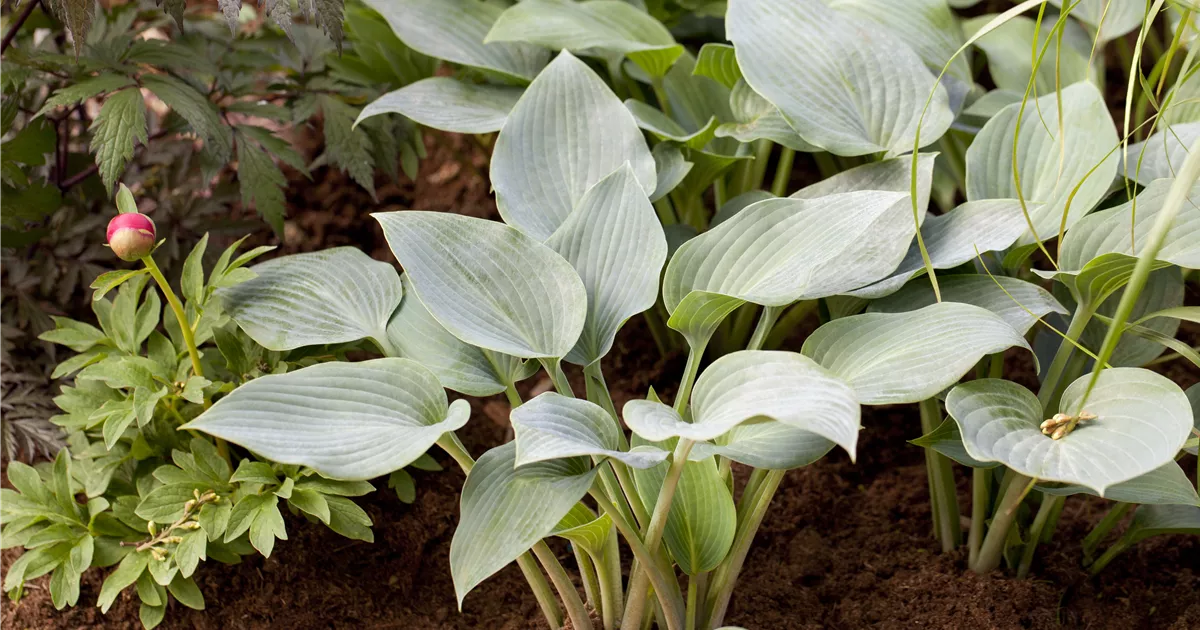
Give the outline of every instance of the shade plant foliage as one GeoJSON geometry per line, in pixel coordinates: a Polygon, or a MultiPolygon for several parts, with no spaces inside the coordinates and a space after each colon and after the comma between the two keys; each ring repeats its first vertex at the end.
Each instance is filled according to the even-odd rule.
{"type": "MultiPolygon", "coordinates": [[[[333,506],[351,503],[336,491],[417,464],[435,445],[467,472],[449,562],[460,607],[479,583],[516,561],[551,626],[593,627],[589,606],[604,628],[719,628],[755,535],[785,474],[838,450],[855,459],[865,406],[915,404],[924,433],[911,441],[926,453],[933,534],[946,552],[966,544],[971,569],[986,573],[1006,564],[1024,578],[1071,495],[1110,498],[1113,509],[1084,542],[1085,563],[1098,572],[1135,542],[1160,533],[1200,533],[1200,498],[1181,465],[1195,449],[1200,388],[1184,388],[1149,367],[1171,361],[1200,362],[1196,349],[1176,337],[1180,321],[1200,321],[1182,296],[1200,262],[1200,217],[1192,200],[1200,170],[1189,90],[1195,69],[1188,2],[1020,2],[1000,14],[961,19],[945,1],[730,0],[723,14],[728,40],[689,50],[663,22],[678,14],[657,3],[524,1],[509,6],[465,0],[370,1],[405,45],[454,69],[387,93],[361,110],[359,124],[399,114],[433,130],[494,135],[490,173],[501,221],[414,210],[373,213],[402,272],[351,247],[286,256],[238,269],[236,281],[195,285],[185,268],[182,291],[199,303],[181,329],[210,330],[229,370],[238,351],[259,357],[240,377],[192,385],[192,410],[164,419],[218,475],[175,504],[150,480],[135,516],[157,491],[175,529],[225,498],[253,512],[246,529],[225,527],[224,544],[241,540],[269,554],[280,500],[344,533],[333,506]],[[643,316],[660,350],[688,357],[671,397],[648,391],[617,409],[605,380],[604,362],[622,325],[643,316]],[[507,395],[514,439],[473,457],[456,433],[470,430],[468,407],[464,396],[507,395]],[[1103,46],[1117,37],[1137,38],[1123,86],[1105,85],[1103,46]],[[955,479],[965,467],[971,477],[970,525],[964,542],[955,479]],[[1139,60],[1144,41],[1166,29],[1172,34],[1148,76],[1139,60]],[[585,597],[546,539],[569,540],[585,597]],[[791,174],[798,158],[814,163],[822,180],[793,191],[791,174]],[[523,401],[517,385],[542,371],[554,389],[523,401]],[[1125,117],[1113,119],[1104,94],[1126,87],[1125,117]],[[1095,553],[1129,510],[1133,521],[1105,552],[1095,553]],[[1017,382],[1018,361],[1036,366],[1036,387],[1017,382]],[[222,452],[247,455],[231,476],[219,460],[222,452]],[[795,345],[798,326],[815,313],[821,324],[795,345]],[[347,348],[368,349],[380,357],[347,362],[347,348]],[[734,483],[733,464],[751,469],[745,484],[734,483]]],[[[152,542],[114,584],[167,574],[173,552],[152,542]]],[[[71,499],[66,456],[43,476],[64,510],[83,510],[71,499]]],[[[128,401],[133,417],[99,429],[109,454],[143,409],[134,383],[128,401]]],[[[21,522],[32,538],[58,521],[40,512],[21,522]]],[[[143,280],[130,274],[119,291],[136,304],[143,280]]],[[[59,565],[76,574],[89,564],[66,550],[59,565]]],[[[189,375],[177,343],[175,375],[189,375]]],[[[95,378],[127,391],[123,376],[95,378]]],[[[20,501],[47,493],[32,482],[20,501]]]]}

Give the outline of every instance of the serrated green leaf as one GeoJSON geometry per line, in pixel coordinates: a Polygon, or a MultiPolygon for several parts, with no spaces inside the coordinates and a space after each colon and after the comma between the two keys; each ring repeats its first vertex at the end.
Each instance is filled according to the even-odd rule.
{"type": "Polygon", "coordinates": [[[42,107],[34,116],[40,116],[57,107],[72,106],[102,94],[123,88],[134,82],[126,76],[108,73],[103,73],[76,83],[69,84],[55,91],[44,103],[42,107]]]}
{"type": "Polygon", "coordinates": [[[159,74],[146,74],[141,79],[143,86],[152,92],[188,122],[191,127],[205,142],[208,148],[212,150],[219,161],[226,161],[232,153],[233,143],[231,130],[222,121],[216,107],[202,94],[190,85],[169,75],[159,74]]]}
{"type": "Polygon", "coordinates": [[[243,206],[254,205],[257,211],[279,236],[283,234],[283,221],[286,215],[285,198],[283,192],[287,185],[287,180],[275,162],[263,150],[243,141],[237,144],[237,171],[243,206]]]}
{"type": "Polygon", "coordinates": [[[146,129],[146,109],[140,90],[129,88],[111,94],[105,101],[91,126],[92,137],[91,148],[96,154],[96,160],[102,180],[110,195],[117,180],[123,172],[126,162],[132,158],[135,140],[144,143],[148,141],[146,129]]]}

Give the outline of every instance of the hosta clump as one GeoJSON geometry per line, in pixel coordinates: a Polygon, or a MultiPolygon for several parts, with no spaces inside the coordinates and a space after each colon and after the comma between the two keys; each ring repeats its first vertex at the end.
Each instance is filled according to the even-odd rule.
{"type": "MultiPolygon", "coordinates": [[[[269,382],[278,375],[343,354],[344,348],[330,347],[319,353],[276,352],[260,346],[232,325],[214,295],[255,276],[245,265],[272,248],[263,246],[240,254],[237,243],[222,252],[205,272],[206,236],[187,258],[179,284],[183,300],[167,284],[148,249],[123,251],[141,262],[141,268],[113,271],[96,278],[93,308],[99,327],[61,317],[43,338],[78,352],[55,369],[54,378],[74,378],[54,401],[63,413],[51,419],[67,433],[67,445],[52,462],[32,467],[13,461],[6,470],[13,489],[4,489],[0,514],[5,548],[24,547],[26,551],[10,566],[3,587],[14,601],[21,597],[28,581],[48,573],[51,599],[56,608],[79,604],[81,574],[93,568],[107,573],[96,603],[106,612],[127,587],[136,587],[142,624],[150,629],[162,621],[172,600],[189,608],[204,609],[204,597],[193,580],[202,560],[236,563],[249,554],[270,555],[277,539],[287,539],[283,510],[320,522],[347,537],[371,541],[370,517],[351,500],[372,490],[372,484],[323,476],[314,468],[268,460],[197,432],[180,429],[229,392],[269,382]]],[[[119,232],[133,224],[153,237],[150,219],[131,212],[119,215],[110,239],[115,249],[130,244],[119,232]]],[[[411,477],[397,469],[390,482],[402,497],[411,496],[411,477]]],[[[124,186],[117,205],[126,210],[135,209],[124,186]]],[[[426,458],[415,463],[427,468],[435,465],[426,458]]]]}

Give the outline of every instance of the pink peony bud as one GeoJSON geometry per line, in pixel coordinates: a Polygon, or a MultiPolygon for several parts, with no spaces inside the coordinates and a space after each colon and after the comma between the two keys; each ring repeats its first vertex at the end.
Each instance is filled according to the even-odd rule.
{"type": "Polygon", "coordinates": [[[154,247],[156,234],[154,222],[144,214],[130,212],[116,215],[110,222],[107,229],[107,242],[117,256],[126,261],[134,261],[139,260],[150,253],[154,247]]]}

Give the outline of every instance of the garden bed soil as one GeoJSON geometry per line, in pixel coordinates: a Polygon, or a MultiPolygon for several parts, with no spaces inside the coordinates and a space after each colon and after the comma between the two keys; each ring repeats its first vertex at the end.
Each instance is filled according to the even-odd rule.
{"type": "MultiPolygon", "coordinates": [[[[856,464],[838,449],[814,465],[788,473],[754,543],[725,622],[750,629],[883,628],[1103,628],[1200,629],[1200,537],[1162,536],[1136,545],[1093,580],[1080,568],[1080,540],[1107,510],[1104,500],[1074,497],[1067,502],[1054,541],[1040,547],[1031,579],[1018,580],[1004,571],[981,577],[966,569],[965,550],[943,555],[932,535],[923,452],[905,442],[921,433],[915,406],[865,408],[856,464]]],[[[447,560],[464,475],[436,448],[445,472],[416,472],[416,502],[406,506],[378,479],[376,492],[359,500],[374,520],[374,543],[351,541],[300,517],[288,516],[288,541],[278,541],[270,558],[252,556],[238,566],[204,563],[195,575],[208,604],[202,613],[173,603],[162,628],[230,630],[246,628],[463,629],[532,630],[546,627],[520,572],[511,565],[475,589],[458,612],[447,560]]],[[[316,183],[291,187],[289,202],[294,209],[284,251],[302,251],[344,244],[359,246],[379,259],[391,259],[368,208],[450,210],[493,217],[482,153],[459,137],[432,148],[417,183],[380,183],[379,203],[335,172],[316,183]]],[[[18,606],[4,601],[3,629],[139,628],[137,595],[126,591],[105,616],[94,605],[104,573],[94,570],[84,577],[79,607],[55,612],[43,577],[32,582],[18,606]]],[[[669,396],[682,369],[682,356],[660,359],[641,320],[635,317],[623,330],[605,366],[618,407],[651,387],[669,396]]],[[[504,397],[472,401],[473,417],[462,437],[475,456],[511,437],[504,397]]],[[[1200,377],[1177,360],[1165,371],[1185,388],[1200,377]]],[[[969,506],[968,476],[959,471],[960,506],[969,506]]],[[[550,386],[536,379],[523,385],[526,396],[550,386]]],[[[572,566],[565,544],[554,545],[567,566],[572,566]]],[[[3,552],[4,571],[20,551],[3,552]]],[[[1028,364],[1028,359],[1012,352],[1008,361],[1028,364]]],[[[747,472],[735,466],[740,486],[747,472]]],[[[1184,469],[1196,470],[1189,456],[1184,469]]]]}

